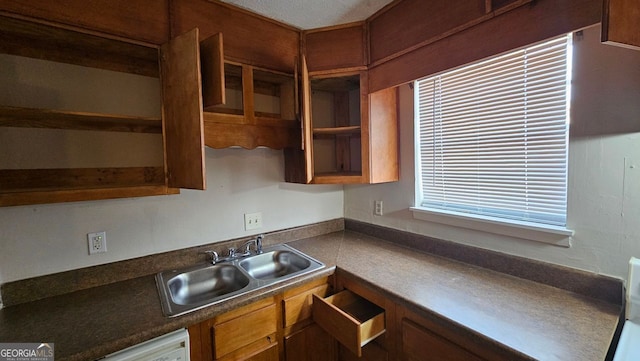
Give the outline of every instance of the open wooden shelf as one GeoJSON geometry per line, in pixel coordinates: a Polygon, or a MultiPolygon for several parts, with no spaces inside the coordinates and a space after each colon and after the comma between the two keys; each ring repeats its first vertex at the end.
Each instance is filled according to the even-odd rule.
{"type": "Polygon", "coordinates": [[[162,120],[158,118],[152,118],[101,114],[82,112],[14,107],[0,106],[0,126],[9,127],[64,129],[106,131],[162,134],[162,120]]]}
{"type": "Polygon", "coordinates": [[[128,187],[135,186],[164,185],[164,167],[120,167],[118,168],[77,168],[29,169],[0,169],[0,188],[4,192],[18,192],[56,190],[128,187]]]}
{"type": "Polygon", "coordinates": [[[158,54],[158,49],[92,35],[8,17],[0,16],[0,33],[2,33],[2,40],[0,44],[0,53],[4,53],[71,64],[154,77],[159,77],[158,54]]]}
{"type": "Polygon", "coordinates": [[[360,124],[355,126],[342,126],[338,127],[320,128],[314,128],[313,131],[314,135],[331,135],[350,134],[359,135],[361,132],[361,128],[360,124]]]}

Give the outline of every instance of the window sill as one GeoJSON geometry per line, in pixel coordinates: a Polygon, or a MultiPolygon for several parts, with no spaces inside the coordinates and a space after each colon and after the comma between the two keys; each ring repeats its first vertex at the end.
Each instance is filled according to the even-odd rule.
{"type": "Polygon", "coordinates": [[[450,211],[436,210],[418,207],[411,207],[414,219],[433,222],[490,233],[503,235],[550,244],[561,247],[569,248],[574,231],[563,227],[553,226],[546,226],[520,221],[510,221],[508,222],[498,218],[485,216],[470,216],[466,214],[450,211]]]}

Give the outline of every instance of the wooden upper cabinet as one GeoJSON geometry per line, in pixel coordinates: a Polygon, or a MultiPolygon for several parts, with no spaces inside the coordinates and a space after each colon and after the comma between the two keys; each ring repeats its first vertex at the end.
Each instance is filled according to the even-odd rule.
{"type": "Polygon", "coordinates": [[[307,58],[308,69],[312,72],[350,68],[365,67],[368,62],[368,40],[366,36],[365,23],[355,23],[346,25],[310,30],[304,32],[304,51],[307,58]]]}
{"type": "Polygon", "coordinates": [[[635,0],[605,0],[604,3],[602,23],[602,30],[601,34],[603,42],[610,44],[631,48],[636,50],[640,49],[640,32],[638,29],[638,24],[640,21],[640,3],[635,0]]]}
{"type": "Polygon", "coordinates": [[[259,68],[251,65],[224,61],[222,34],[216,34],[201,42],[202,91],[204,100],[204,140],[206,145],[213,148],[224,148],[235,146],[251,149],[261,146],[277,149],[294,146],[299,140],[299,124],[297,120],[296,75],[259,68]]]}
{"type": "Polygon", "coordinates": [[[301,80],[303,136],[301,149],[286,149],[285,154],[285,180],[289,182],[327,184],[376,183],[395,181],[399,179],[398,170],[397,93],[395,89],[388,89],[375,94],[368,94],[368,71],[362,70],[315,72],[312,76],[306,69],[306,65],[303,57],[301,80]]]}
{"type": "Polygon", "coordinates": [[[296,29],[275,21],[224,3],[204,0],[172,0],[170,4],[171,20],[171,31],[173,35],[181,34],[195,27],[199,28],[202,39],[218,33],[223,33],[224,37],[225,59],[236,62],[293,74],[299,51],[300,32],[296,29]]]}
{"type": "Polygon", "coordinates": [[[200,45],[201,63],[200,61],[202,80],[203,107],[206,108],[223,104],[226,102],[225,81],[225,70],[223,44],[223,37],[222,33],[212,35],[208,38],[201,41],[200,45]]]}
{"type": "Polygon", "coordinates": [[[397,2],[368,20],[370,36],[371,63],[375,64],[397,54],[409,50],[427,40],[435,38],[465,24],[469,23],[480,18],[486,14],[486,0],[435,0],[431,1],[417,0],[405,0],[397,2]]]}
{"type": "Polygon", "coordinates": [[[56,1],[44,0],[9,0],[0,2],[0,10],[27,17],[75,27],[158,45],[162,44],[169,40],[169,23],[168,0],[60,0],[56,1]]]}
{"type": "Polygon", "coordinates": [[[0,165],[0,206],[64,202],[157,195],[178,193],[180,187],[204,189],[204,158],[202,140],[202,103],[200,94],[199,51],[197,30],[162,46],[161,72],[158,65],[158,48],[120,39],[111,39],[70,29],[11,17],[0,17],[0,28],[3,34],[0,53],[12,54],[2,60],[15,66],[3,67],[9,74],[3,86],[15,88],[17,92],[38,88],[39,83],[46,91],[32,96],[30,92],[15,98],[4,98],[0,107],[0,126],[2,130],[3,161],[0,165]],[[29,78],[24,85],[16,84],[11,72],[26,71],[42,71],[40,78],[29,78]],[[138,114],[149,114],[144,116],[74,110],[79,109],[110,109],[138,114]],[[96,96],[97,102],[77,100],[77,88],[96,96]],[[141,106],[122,104],[122,97],[138,98],[141,106]],[[163,87],[164,101],[151,95],[163,87]],[[145,89],[144,96],[134,90],[120,88],[136,84],[132,89],[145,89]],[[67,78],[82,79],[83,83],[66,82],[67,78]],[[114,80],[106,86],[100,81],[106,77],[114,80]],[[92,143],[79,142],[91,134],[92,143]],[[115,150],[127,149],[119,157],[115,150]],[[39,60],[30,60],[20,57],[31,57],[39,60]],[[83,65],[78,67],[60,63],[83,65]],[[111,71],[135,75],[116,74],[111,71]]]}
{"type": "Polygon", "coordinates": [[[203,128],[199,33],[197,28],[176,38],[161,47],[161,68],[163,95],[163,112],[164,142],[165,148],[168,186],[179,188],[205,189],[204,136],[203,128]]]}

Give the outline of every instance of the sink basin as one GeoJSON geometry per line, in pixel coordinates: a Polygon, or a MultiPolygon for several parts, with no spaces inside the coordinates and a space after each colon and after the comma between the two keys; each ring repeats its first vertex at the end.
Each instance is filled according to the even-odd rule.
{"type": "Polygon", "coordinates": [[[173,302],[179,305],[186,305],[197,304],[241,289],[247,286],[250,282],[249,278],[236,267],[228,264],[220,264],[181,273],[168,280],[167,284],[170,296],[173,302]]]}
{"type": "Polygon", "coordinates": [[[311,263],[309,259],[305,258],[300,255],[288,250],[275,250],[241,260],[239,264],[249,275],[257,279],[275,279],[280,278],[305,269],[309,267],[311,263]]]}
{"type": "Polygon", "coordinates": [[[230,261],[220,262],[214,265],[208,263],[178,270],[172,270],[161,272],[156,275],[156,283],[160,297],[162,309],[165,315],[171,317],[180,315],[219,303],[280,282],[323,268],[324,264],[286,245],[283,244],[265,248],[263,253],[244,257],[230,261]]]}

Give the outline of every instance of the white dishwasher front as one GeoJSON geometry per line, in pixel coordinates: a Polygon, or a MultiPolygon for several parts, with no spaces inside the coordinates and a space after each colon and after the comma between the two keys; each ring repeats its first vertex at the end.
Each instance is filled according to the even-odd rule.
{"type": "Polygon", "coordinates": [[[144,342],[106,356],[103,360],[108,361],[190,361],[189,336],[187,329],[181,329],[144,342]]]}

